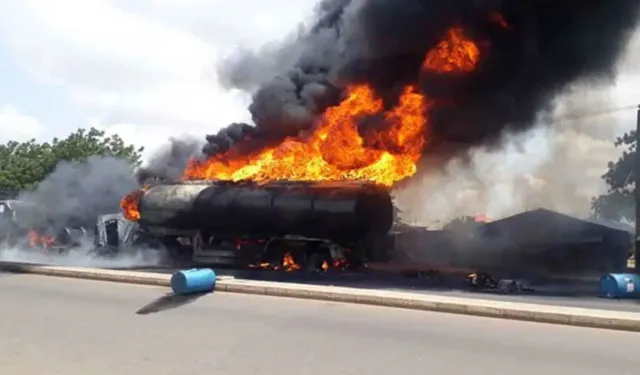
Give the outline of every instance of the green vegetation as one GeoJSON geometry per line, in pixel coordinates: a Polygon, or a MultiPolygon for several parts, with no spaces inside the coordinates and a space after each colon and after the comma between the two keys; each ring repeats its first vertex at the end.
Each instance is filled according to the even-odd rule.
{"type": "Polygon", "coordinates": [[[608,166],[608,171],[602,176],[609,188],[608,193],[593,198],[592,202],[592,206],[595,216],[602,219],[619,220],[624,219],[635,220],[635,204],[633,195],[635,190],[635,180],[633,171],[635,162],[636,148],[636,131],[631,131],[616,139],[616,146],[623,148],[623,155],[615,162],[610,162],[608,166]]]}
{"type": "Polygon", "coordinates": [[[0,145],[0,195],[5,198],[14,196],[19,192],[34,186],[46,178],[61,161],[82,161],[93,155],[118,157],[127,160],[134,166],[139,166],[141,161],[141,153],[144,148],[137,148],[132,145],[128,145],[117,135],[106,136],[105,132],[92,128],[88,130],[81,128],[63,139],[54,138],[51,142],[38,143],[35,139],[25,142],[10,141],[5,144],[0,145]]]}

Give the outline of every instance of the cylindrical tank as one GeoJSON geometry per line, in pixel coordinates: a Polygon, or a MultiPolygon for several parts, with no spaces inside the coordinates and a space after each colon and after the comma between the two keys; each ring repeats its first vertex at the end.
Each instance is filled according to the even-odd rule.
{"type": "Polygon", "coordinates": [[[173,293],[179,295],[210,292],[215,288],[216,280],[216,275],[213,270],[206,268],[204,269],[194,269],[178,271],[173,274],[171,278],[170,283],[173,293]]]}
{"type": "Polygon", "coordinates": [[[157,185],[150,188],[142,195],[138,204],[141,225],[148,227],[158,227],[182,230],[197,229],[216,235],[233,237],[250,235],[258,236],[296,235],[305,237],[347,241],[361,239],[372,233],[382,236],[389,232],[393,221],[393,207],[391,195],[386,188],[364,182],[324,182],[320,183],[278,182],[264,184],[220,182],[189,182],[157,185]]]}
{"type": "Polygon", "coordinates": [[[624,273],[622,274],[605,274],[600,280],[600,291],[601,297],[608,298],[636,298],[640,296],[640,275],[624,273]]]}

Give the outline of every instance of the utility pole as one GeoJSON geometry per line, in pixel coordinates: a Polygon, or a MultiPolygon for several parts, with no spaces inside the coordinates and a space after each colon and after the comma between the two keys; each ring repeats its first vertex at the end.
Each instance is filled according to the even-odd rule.
{"type": "Polygon", "coordinates": [[[640,109],[640,105],[638,105],[638,111],[636,119],[636,151],[633,170],[633,175],[635,183],[633,196],[636,204],[636,233],[635,240],[633,244],[633,253],[635,261],[635,272],[640,275],[640,180],[640,109]]]}

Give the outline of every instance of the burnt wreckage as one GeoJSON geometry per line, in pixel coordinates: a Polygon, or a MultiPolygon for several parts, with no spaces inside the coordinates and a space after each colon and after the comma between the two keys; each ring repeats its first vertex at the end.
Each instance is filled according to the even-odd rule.
{"type": "Polygon", "coordinates": [[[87,237],[87,232],[84,226],[67,223],[63,226],[52,223],[47,220],[41,208],[35,204],[18,200],[0,200],[0,246],[13,247],[17,246],[29,249],[38,250],[46,249],[61,252],[81,246],[83,241],[87,237]]]}
{"type": "Polygon", "coordinates": [[[188,181],[156,184],[138,193],[134,202],[136,218],[132,218],[124,206],[125,216],[137,221],[141,230],[158,239],[178,256],[187,256],[198,263],[237,264],[266,264],[279,261],[286,254],[291,254],[297,264],[315,267],[320,263],[344,260],[346,264],[357,266],[366,261],[387,261],[387,237],[393,223],[393,203],[388,189],[371,183],[355,181],[325,182],[295,182],[283,181],[265,183],[214,181],[188,181]]]}

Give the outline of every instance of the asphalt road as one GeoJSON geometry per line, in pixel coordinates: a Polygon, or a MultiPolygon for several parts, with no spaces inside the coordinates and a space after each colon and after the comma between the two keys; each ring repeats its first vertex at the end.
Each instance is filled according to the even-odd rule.
{"type": "Polygon", "coordinates": [[[216,293],[189,300],[166,297],[162,288],[56,278],[32,275],[0,274],[2,297],[0,312],[0,373],[28,375],[176,374],[203,373],[224,375],[253,374],[316,374],[320,375],[409,373],[414,374],[567,374],[637,374],[640,367],[640,342],[638,334],[375,307],[268,297],[216,293]]]}

